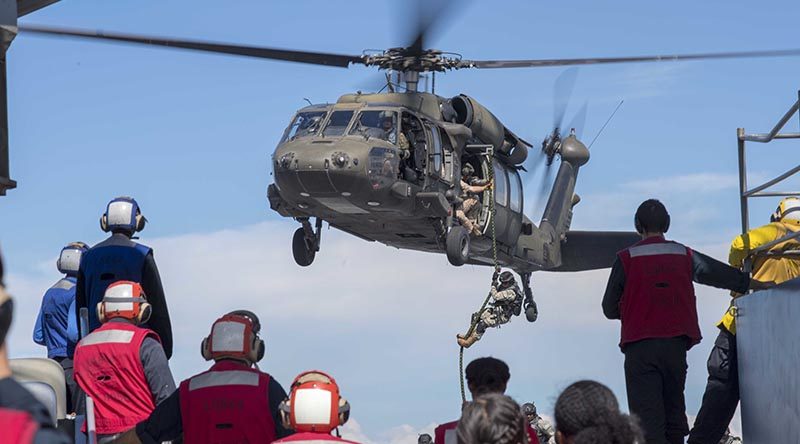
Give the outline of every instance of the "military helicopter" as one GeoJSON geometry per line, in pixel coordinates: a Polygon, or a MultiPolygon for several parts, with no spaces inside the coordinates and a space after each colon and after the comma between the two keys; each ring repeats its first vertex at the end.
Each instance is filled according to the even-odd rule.
{"type": "Polygon", "coordinates": [[[21,32],[167,47],[345,68],[351,65],[363,65],[385,71],[388,91],[371,94],[355,93],[342,95],[335,104],[313,104],[296,111],[271,157],[275,180],[267,192],[270,208],[282,216],[294,218],[301,226],[293,233],[292,252],[297,265],[310,266],[320,248],[323,223],[362,239],[400,248],[445,254],[452,265],[472,264],[509,267],[521,274],[527,294],[532,271],[580,271],[610,267],[617,251],[637,241],[637,233],[570,231],[573,209],[580,200],[575,191],[578,174],[591,155],[572,128],[563,128],[563,112],[541,144],[538,156],[528,156],[534,145],[522,139],[475,99],[463,93],[448,99],[419,89],[421,75],[430,74],[434,84],[436,73],[454,70],[568,66],[617,63],[784,56],[800,55],[800,50],[733,52],[680,55],[566,59],[500,60],[467,60],[458,55],[425,47],[432,27],[445,15],[443,6],[436,11],[419,15],[410,45],[355,55],[303,51],[29,25],[20,26],[21,32]],[[524,199],[522,174],[537,162],[550,167],[558,156],[560,163],[539,225],[523,213],[524,199]],[[483,192],[474,218],[481,235],[468,232],[454,216],[462,199],[461,170],[469,164],[479,178],[493,179],[493,189],[483,192]]]}

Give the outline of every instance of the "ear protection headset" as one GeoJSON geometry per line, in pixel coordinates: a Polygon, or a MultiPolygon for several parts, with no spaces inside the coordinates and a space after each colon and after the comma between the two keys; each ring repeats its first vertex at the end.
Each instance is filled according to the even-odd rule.
{"type": "Polygon", "coordinates": [[[142,231],[145,227],[147,220],[141,213],[141,209],[135,199],[126,196],[122,196],[114,199],[108,203],[105,213],[101,216],[100,221],[101,229],[105,232],[120,230],[135,232],[142,231]]]}
{"type": "Polygon", "coordinates": [[[800,224],[800,219],[795,217],[784,220],[787,215],[793,213],[800,211],[800,199],[793,197],[789,197],[781,200],[775,212],[770,216],[770,222],[778,222],[782,221],[795,224],[800,224]]]}
{"type": "Polygon", "coordinates": [[[350,406],[348,401],[341,397],[338,385],[333,377],[321,371],[313,370],[302,373],[296,377],[291,386],[289,398],[281,402],[279,409],[284,426],[299,432],[310,432],[329,433],[334,429],[345,424],[349,420],[350,406]]]}
{"type": "Polygon", "coordinates": [[[118,281],[111,284],[106,290],[102,301],[96,307],[98,319],[102,324],[113,318],[121,317],[132,321],[138,325],[147,322],[152,313],[152,307],[147,303],[145,295],[140,284],[129,281],[118,281]]]}
{"type": "Polygon", "coordinates": [[[666,215],[666,222],[663,229],[663,233],[667,232],[670,226],[671,221],[670,216],[661,202],[655,199],[649,199],[640,205],[636,212],[634,220],[636,232],[643,235],[646,230],[640,218],[644,212],[651,213],[655,211],[655,210],[662,209],[666,215]]]}
{"type": "Polygon", "coordinates": [[[68,274],[75,274],[79,271],[80,261],[83,254],[89,249],[88,245],[82,242],[72,242],[63,248],[57,260],[57,268],[61,273],[68,274]]]}
{"type": "Polygon", "coordinates": [[[259,337],[260,327],[260,322],[258,318],[253,312],[245,310],[236,310],[225,315],[215,321],[208,337],[204,338],[201,343],[201,354],[205,360],[218,360],[224,358],[229,358],[245,360],[251,364],[255,364],[265,356],[265,342],[259,337]]]}

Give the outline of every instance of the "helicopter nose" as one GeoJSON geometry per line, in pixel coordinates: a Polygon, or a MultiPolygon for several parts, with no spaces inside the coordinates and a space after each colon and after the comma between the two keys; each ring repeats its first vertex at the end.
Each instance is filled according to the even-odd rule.
{"type": "Polygon", "coordinates": [[[298,190],[301,195],[324,195],[349,193],[361,175],[364,157],[360,146],[339,147],[334,143],[313,143],[305,146],[297,146],[290,150],[285,151],[276,156],[275,163],[276,176],[290,188],[298,190]]]}

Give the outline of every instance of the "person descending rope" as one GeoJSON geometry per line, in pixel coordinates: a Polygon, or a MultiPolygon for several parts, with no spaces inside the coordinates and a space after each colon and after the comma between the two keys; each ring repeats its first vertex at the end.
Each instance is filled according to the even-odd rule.
{"type": "Polygon", "coordinates": [[[520,315],[525,295],[520,289],[511,271],[499,272],[499,266],[493,275],[490,293],[490,302],[481,310],[473,314],[473,320],[474,328],[470,328],[466,335],[457,334],[457,341],[460,347],[467,348],[479,340],[488,327],[498,327],[509,322],[513,316],[520,315]]]}

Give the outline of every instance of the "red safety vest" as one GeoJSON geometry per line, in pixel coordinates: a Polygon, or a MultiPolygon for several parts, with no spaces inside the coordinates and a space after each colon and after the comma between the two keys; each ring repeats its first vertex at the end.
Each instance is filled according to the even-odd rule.
{"type": "Polygon", "coordinates": [[[183,430],[185,443],[217,444],[270,443],[276,439],[275,424],[270,410],[269,391],[270,375],[234,361],[224,360],[214,364],[210,370],[187,379],[180,384],[180,399],[183,430]]]}
{"type": "MultiPolygon", "coordinates": [[[[143,367],[140,356],[141,345],[145,338],[150,337],[161,341],[153,331],[124,322],[107,322],[79,342],[75,350],[74,359],[74,378],[81,388],[94,401],[96,430],[98,434],[116,434],[127,430],[148,417],[155,407],[155,403],[143,367]]],[[[87,431],[85,422],[82,431],[87,431]]]]}
{"type": "Polygon", "coordinates": [[[27,412],[2,408],[0,408],[0,436],[2,436],[2,442],[26,444],[32,443],[39,426],[27,412]]]}
{"type": "Polygon", "coordinates": [[[625,272],[626,279],[623,293],[620,303],[621,337],[620,346],[640,340],[652,338],[668,338],[684,336],[689,338],[689,348],[701,341],[693,282],[692,250],[678,243],[666,240],[662,237],[650,237],[618,253],[625,272]]]}
{"type": "Polygon", "coordinates": [[[286,443],[292,442],[297,443],[310,443],[314,444],[337,443],[360,444],[354,441],[351,441],[336,437],[327,433],[319,433],[305,432],[303,433],[296,433],[280,440],[272,442],[273,444],[286,443]]]}
{"type": "MultiPolygon", "coordinates": [[[[456,429],[458,425],[458,421],[454,421],[437,426],[434,432],[434,444],[457,444],[457,438],[456,429]]],[[[526,428],[528,435],[530,444],[540,444],[536,433],[529,424],[526,424],[526,428]]]]}

